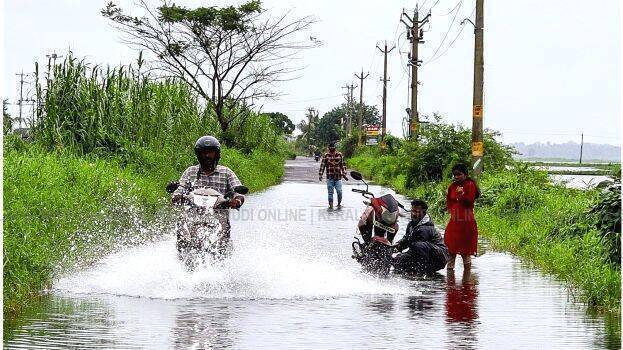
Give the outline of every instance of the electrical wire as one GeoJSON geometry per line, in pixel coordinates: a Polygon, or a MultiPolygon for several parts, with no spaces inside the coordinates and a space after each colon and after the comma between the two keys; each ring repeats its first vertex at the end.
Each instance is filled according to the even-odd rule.
{"type": "Polygon", "coordinates": [[[435,57],[435,56],[439,51],[443,45],[443,44],[447,38],[449,33],[454,25],[455,22],[459,12],[459,10],[462,6],[464,0],[460,0],[458,4],[455,7],[453,11],[456,11],[454,16],[452,19],[451,23],[442,40],[437,48],[434,52],[430,59],[427,61],[432,61],[435,57]]]}
{"type": "MultiPolygon", "coordinates": [[[[430,59],[422,65],[425,65],[436,61],[442,57],[448,52],[450,48],[452,48],[454,44],[457,40],[465,27],[465,25],[462,25],[461,28],[445,50],[435,58],[430,59]]],[[[475,7],[474,7],[469,17],[467,18],[471,18],[475,11],[475,7]]]]}

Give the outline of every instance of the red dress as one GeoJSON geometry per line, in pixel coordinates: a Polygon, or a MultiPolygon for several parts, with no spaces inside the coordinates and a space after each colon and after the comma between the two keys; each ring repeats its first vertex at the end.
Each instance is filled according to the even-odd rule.
{"type": "Polygon", "coordinates": [[[472,179],[468,178],[460,184],[454,183],[451,184],[448,190],[446,204],[451,217],[445,231],[444,240],[450,254],[469,255],[474,255],[477,251],[478,230],[473,211],[474,203],[478,191],[476,183],[472,179]],[[463,194],[459,194],[456,189],[460,187],[463,187],[463,194]]]}

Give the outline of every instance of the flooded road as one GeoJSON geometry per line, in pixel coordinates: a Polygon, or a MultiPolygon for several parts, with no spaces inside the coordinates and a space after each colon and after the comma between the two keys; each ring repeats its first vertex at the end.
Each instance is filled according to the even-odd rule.
{"type": "MultiPolygon", "coordinates": [[[[430,278],[411,280],[397,277],[381,280],[363,275],[350,254],[357,219],[363,210],[362,197],[351,192],[354,182],[344,183],[344,209],[330,211],[326,209],[326,185],[317,181],[317,162],[305,158],[288,162],[286,181],[263,192],[248,196],[244,209],[232,214],[232,233],[235,249],[232,257],[215,266],[203,266],[190,273],[176,258],[173,233],[165,240],[127,249],[102,259],[97,265],[58,279],[39,305],[23,315],[16,325],[4,332],[4,348],[206,349],[213,348],[254,349],[258,348],[331,349],[460,348],[464,349],[535,348],[561,348],[568,349],[619,348],[620,339],[607,333],[605,319],[587,313],[586,308],[571,301],[567,291],[561,284],[509,255],[482,250],[470,274],[465,275],[459,258],[455,276],[444,271],[430,278]]],[[[370,186],[374,194],[394,193],[378,186],[370,186]]],[[[408,218],[401,218],[399,238],[404,232],[408,218]]],[[[409,204],[405,198],[397,196],[403,203],[409,204]]]]}

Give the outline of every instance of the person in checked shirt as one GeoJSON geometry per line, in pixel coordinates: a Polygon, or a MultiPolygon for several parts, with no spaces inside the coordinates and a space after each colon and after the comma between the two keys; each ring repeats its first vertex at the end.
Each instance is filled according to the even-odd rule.
{"type": "Polygon", "coordinates": [[[342,189],[341,178],[348,180],[342,154],[336,151],[335,143],[329,143],[329,152],[324,155],[319,170],[319,180],[322,181],[325,168],[327,175],[327,181],[328,197],[329,209],[333,209],[333,198],[334,188],[337,193],[338,200],[337,207],[339,209],[341,208],[342,194],[342,189]]]}

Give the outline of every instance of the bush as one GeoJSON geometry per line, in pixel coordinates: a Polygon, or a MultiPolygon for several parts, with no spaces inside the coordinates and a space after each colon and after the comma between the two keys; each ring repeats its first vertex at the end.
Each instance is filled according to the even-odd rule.
{"type": "Polygon", "coordinates": [[[610,263],[620,267],[621,259],[621,252],[620,248],[621,242],[621,184],[619,179],[616,182],[600,191],[598,201],[589,212],[591,219],[595,222],[605,244],[608,248],[609,252],[608,258],[610,263]]]}
{"type": "MultiPolygon", "coordinates": [[[[471,164],[471,130],[458,125],[452,125],[443,122],[441,116],[435,115],[435,121],[422,126],[417,142],[408,140],[404,145],[404,158],[402,162],[406,167],[406,183],[408,187],[416,187],[418,183],[425,183],[431,181],[439,181],[450,176],[450,171],[453,165],[459,162],[471,164]]],[[[495,139],[500,134],[486,129],[484,134],[485,154],[483,158],[486,171],[493,172],[499,171],[512,162],[512,156],[515,152],[512,147],[504,145],[495,139]]]]}
{"type": "Polygon", "coordinates": [[[340,142],[339,147],[340,151],[345,158],[349,158],[353,156],[359,144],[360,132],[356,130],[352,134],[352,135],[347,137],[340,142]]]}

